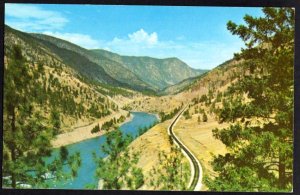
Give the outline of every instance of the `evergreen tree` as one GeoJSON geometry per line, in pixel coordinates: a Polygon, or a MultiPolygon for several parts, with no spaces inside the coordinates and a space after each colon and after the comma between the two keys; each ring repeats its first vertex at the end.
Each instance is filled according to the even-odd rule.
{"type": "Polygon", "coordinates": [[[57,110],[53,110],[51,111],[50,120],[52,121],[53,127],[53,131],[54,135],[58,135],[60,133],[61,123],[60,118],[60,114],[57,110]]]}
{"type": "Polygon", "coordinates": [[[208,96],[207,98],[206,94],[202,95],[200,98],[200,102],[206,102],[208,100],[208,96]]]}
{"type": "MultiPolygon", "coordinates": [[[[30,94],[34,89],[37,81],[32,79],[31,72],[19,46],[14,46],[9,54],[8,63],[4,70],[4,97],[3,146],[3,159],[2,172],[3,176],[2,183],[3,187],[20,188],[25,185],[29,185],[32,187],[45,187],[48,179],[47,174],[53,175],[52,179],[63,179],[62,169],[65,164],[79,165],[80,161],[77,155],[72,157],[72,161],[68,161],[68,158],[62,159],[56,158],[53,162],[45,163],[44,158],[50,156],[52,148],[50,140],[54,138],[53,125],[43,117],[41,113],[35,110],[33,105],[34,99],[30,94]]],[[[77,170],[73,169],[74,176],[77,170]]]]}
{"type": "Polygon", "coordinates": [[[185,118],[186,119],[190,119],[191,117],[190,112],[189,114],[189,109],[187,109],[183,114],[185,118]]]}
{"type": "Polygon", "coordinates": [[[294,10],[291,8],[263,8],[264,17],[255,18],[247,15],[244,18],[246,25],[237,25],[230,21],[227,26],[234,35],[237,35],[245,42],[246,48],[242,49],[241,53],[236,55],[236,59],[244,59],[243,67],[246,71],[244,76],[228,90],[228,94],[227,101],[223,101],[223,107],[219,113],[220,122],[235,122],[229,128],[221,129],[216,129],[212,132],[216,138],[221,140],[228,147],[228,153],[224,155],[220,155],[215,157],[213,164],[214,169],[219,175],[215,178],[210,178],[205,181],[210,190],[225,191],[292,191],[293,161],[293,96],[294,92],[293,83],[294,39],[294,10]],[[247,95],[249,101],[245,101],[244,96],[247,95]]]}
{"type": "Polygon", "coordinates": [[[207,119],[207,115],[204,111],[203,114],[203,118],[202,116],[203,122],[207,122],[208,118],[207,119]]]}
{"type": "Polygon", "coordinates": [[[98,123],[91,131],[91,133],[98,133],[100,130],[100,125],[98,123]]]}
{"type": "Polygon", "coordinates": [[[115,190],[123,188],[130,189],[138,189],[143,185],[144,181],[144,177],[141,169],[136,166],[139,158],[137,153],[130,153],[127,148],[128,144],[134,139],[128,135],[124,136],[120,130],[115,130],[107,134],[106,141],[102,148],[103,153],[108,156],[105,159],[101,158],[96,158],[96,154],[93,154],[97,164],[96,177],[103,182],[103,189],[115,189],[115,190]]]}
{"type": "MultiPolygon", "coordinates": [[[[155,189],[166,190],[188,190],[187,186],[188,184],[189,175],[189,171],[190,171],[188,163],[182,163],[184,157],[179,148],[173,145],[171,148],[171,151],[168,156],[165,152],[160,152],[159,155],[159,166],[155,167],[152,168],[150,172],[150,185],[154,187],[155,189]]],[[[171,144],[174,142],[170,142],[171,144]]]]}

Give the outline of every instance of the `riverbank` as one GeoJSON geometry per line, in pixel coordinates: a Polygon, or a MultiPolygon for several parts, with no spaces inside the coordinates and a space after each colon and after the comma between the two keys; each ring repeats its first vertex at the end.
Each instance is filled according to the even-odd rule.
{"type": "MultiPolygon", "coordinates": [[[[66,144],[66,148],[70,154],[80,153],[81,161],[81,165],[78,170],[76,177],[70,179],[65,182],[60,182],[58,181],[53,183],[48,187],[55,189],[84,189],[88,184],[98,186],[99,178],[95,177],[95,173],[97,169],[98,165],[95,160],[95,158],[105,158],[107,155],[107,153],[100,149],[104,146],[106,142],[106,138],[107,134],[103,134],[102,136],[98,136],[93,138],[77,142],[73,144],[67,145],[66,144]]],[[[119,128],[122,133],[132,136],[135,139],[139,133],[139,129],[145,127],[149,126],[157,121],[156,117],[151,114],[140,112],[132,112],[131,117],[126,120],[119,128]]],[[[58,148],[53,150],[51,157],[49,157],[50,162],[56,157],[60,156],[60,151],[58,148]]],[[[90,132],[91,128],[87,130],[90,132]]],[[[116,116],[116,114],[113,115],[116,116]]]]}
{"type": "Polygon", "coordinates": [[[161,119],[158,113],[156,112],[152,112],[144,110],[135,109],[131,109],[133,110],[130,110],[130,112],[145,112],[149,114],[155,115],[158,121],[161,121],[161,119]]]}
{"type": "MultiPolygon", "coordinates": [[[[53,148],[57,148],[71,144],[73,144],[84,140],[93,138],[104,135],[107,131],[102,131],[95,133],[91,133],[91,131],[95,126],[99,124],[101,127],[103,123],[104,123],[110,120],[115,117],[115,118],[119,118],[121,115],[126,116],[127,116],[128,112],[129,111],[120,110],[120,112],[111,114],[111,115],[102,118],[97,120],[90,124],[85,126],[76,128],[72,131],[61,134],[59,134],[56,138],[56,139],[51,142],[53,148]]],[[[122,123],[121,123],[117,125],[121,125],[128,122],[132,120],[132,115],[129,116],[131,117],[127,117],[126,120],[122,123]]]]}

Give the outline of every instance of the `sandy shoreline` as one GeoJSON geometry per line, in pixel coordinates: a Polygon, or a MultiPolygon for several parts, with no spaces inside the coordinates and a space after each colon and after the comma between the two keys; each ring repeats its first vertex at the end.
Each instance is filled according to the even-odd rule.
{"type": "Polygon", "coordinates": [[[130,113],[135,112],[144,112],[150,114],[155,115],[158,121],[160,121],[161,120],[159,114],[154,112],[145,111],[141,110],[131,110],[129,111],[130,113]]]}
{"type": "MultiPolygon", "coordinates": [[[[128,111],[121,110],[120,112],[111,114],[111,115],[105,117],[97,120],[90,124],[86,126],[75,128],[73,131],[60,134],[56,137],[56,139],[51,142],[53,148],[56,148],[67,145],[82,141],[88,139],[97,137],[105,134],[107,132],[105,131],[101,131],[97,133],[91,133],[92,128],[96,126],[98,123],[101,127],[103,123],[112,119],[113,117],[118,118],[122,115],[127,116],[128,111]]],[[[132,115],[131,115],[122,123],[117,125],[121,125],[128,122],[132,120],[132,115]]]]}

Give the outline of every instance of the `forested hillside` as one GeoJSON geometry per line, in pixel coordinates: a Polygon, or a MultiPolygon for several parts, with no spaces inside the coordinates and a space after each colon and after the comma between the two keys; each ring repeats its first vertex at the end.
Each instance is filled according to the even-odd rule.
{"type": "Polygon", "coordinates": [[[15,67],[12,63],[14,60],[13,52],[17,47],[24,59],[23,64],[32,77],[32,91],[26,95],[32,97],[31,102],[38,104],[37,108],[41,107],[44,113],[50,113],[53,109],[67,117],[62,117],[63,121],[63,124],[69,125],[77,120],[91,118],[91,117],[98,118],[105,116],[118,109],[117,105],[109,100],[105,95],[121,94],[126,95],[130,95],[129,91],[124,90],[111,87],[107,87],[104,85],[95,85],[89,78],[84,76],[71,66],[69,66],[58,56],[42,44],[34,39],[27,35],[11,29],[7,26],[5,33],[5,66],[7,70],[5,76],[10,76],[8,70],[11,68],[22,68],[20,67],[15,67]]]}
{"type": "MultiPolygon", "coordinates": [[[[53,53],[54,46],[47,45],[28,34],[17,31],[5,25],[4,76],[4,108],[3,112],[4,124],[4,164],[3,175],[8,177],[3,181],[5,186],[18,187],[23,184],[33,184],[36,186],[43,186],[47,184],[43,181],[44,173],[54,171],[59,171],[68,159],[66,155],[61,159],[53,162],[53,164],[44,164],[41,158],[49,155],[52,149],[51,142],[57,135],[71,130],[75,127],[85,125],[109,115],[120,112],[117,104],[110,99],[115,95],[130,96],[136,92],[98,82],[79,71],[80,65],[75,63],[85,63],[75,55],[67,50],[61,51],[57,48],[57,53],[53,53]],[[23,173],[32,169],[35,173],[39,172],[40,176],[36,178],[32,174],[23,173]],[[36,179],[36,183],[30,180],[36,179]],[[23,170],[20,174],[19,170],[23,170]]],[[[69,157],[74,160],[68,163],[72,168],[72,175],[76,174],[76,170],[79,164],[78,155],[69,157]]],[[[109,76],[105,77],[105,72],[94,72],[99,74],[103,73],[101,79],[106,79],[110,83],[109,76]]],[[[56,174],[58,180],[65,174],[56,174]]]]}

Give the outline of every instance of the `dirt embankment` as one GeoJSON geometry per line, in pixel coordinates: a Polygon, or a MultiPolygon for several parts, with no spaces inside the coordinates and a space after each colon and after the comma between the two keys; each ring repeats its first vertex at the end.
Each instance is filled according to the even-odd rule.
{"type": "Polygon", "coordinates": [[[159,163],[159,159],[158,157],[159,153],[163,151],[167,153],[169,153],[171,148],[167,132],[168,125],[172,122],[169,120],[155,126],[139,137],[132,142],[129,146],[129,150],[132,151],[136,152],[140,152],[140,157],[139,161],[137,165],[138,167],[142,168],[143,172],[144,175],[146,180],[145,183],[141,189],[144,190],[153,190],[153,187],[149,186],[149,180],[150,178],[149,173],[152,168],[153,167],[157,167],[159,163]]]}

